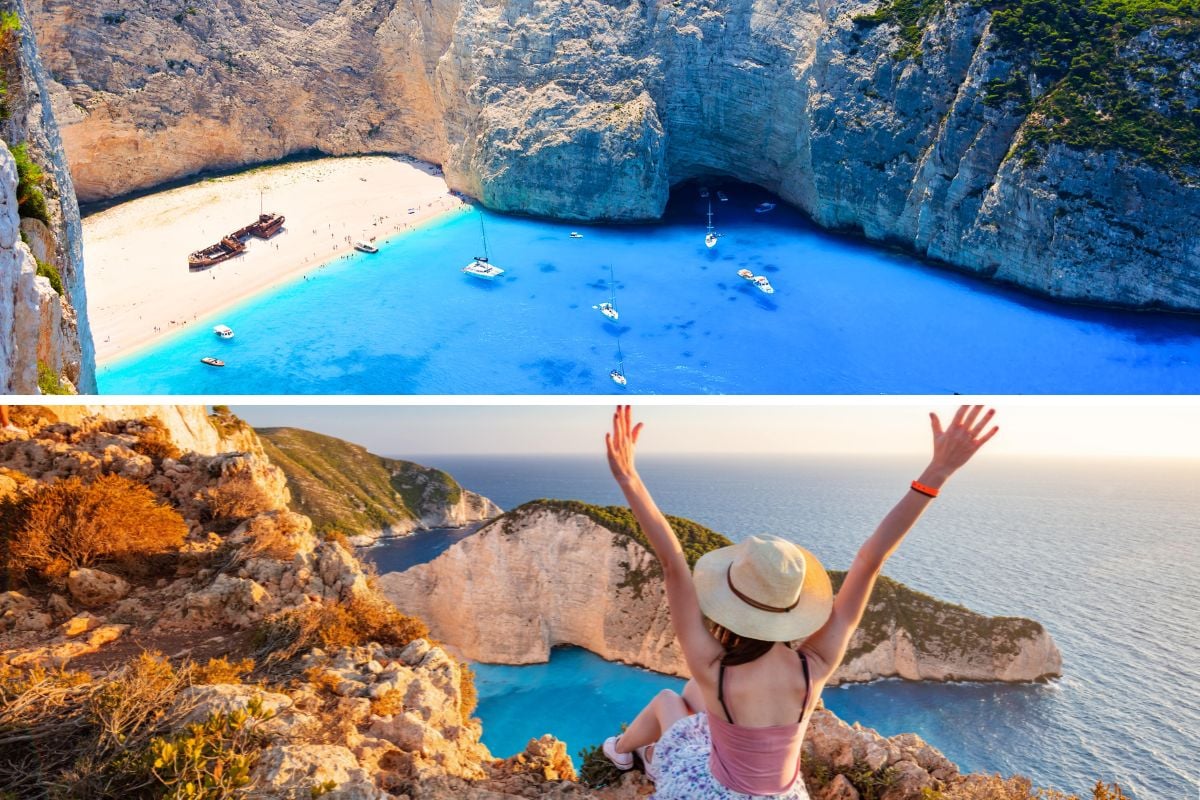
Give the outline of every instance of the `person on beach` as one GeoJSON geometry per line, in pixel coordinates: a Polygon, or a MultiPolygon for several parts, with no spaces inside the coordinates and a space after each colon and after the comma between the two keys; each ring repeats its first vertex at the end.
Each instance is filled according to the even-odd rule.
{"type": "Polygon", "coordinates": [[[695,800],[766,797],[782,800],[809,800],[801,773],[801,745],[809,718],[827,681],[835,672],[860,621],[882,567],[941,488],[999,429],[989,424],[995,412],[979,406],[961,406],[947,427],[931,412],[933,455],[928,465],[859,550],[835,599],[825,569],[808,550],[776,536],[756,536],[703,555],[691,572],[677,538],[636,471],[634,455],[643,424],[633,425],[630,407],[623,406],[613,416],[613,431],[605,436],[610,469],[661,565],[673,628],[692,676],[681,695],[667,689],[655,696],[621,735],[607,738],[601,751],[620,771],[633,768],[635,751],[656,784],[656,797],[665,800],[695,800]]]}

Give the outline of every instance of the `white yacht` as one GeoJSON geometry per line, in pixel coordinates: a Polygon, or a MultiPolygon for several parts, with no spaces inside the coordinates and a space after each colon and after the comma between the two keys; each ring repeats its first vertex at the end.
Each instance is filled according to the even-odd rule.
{"type": "Polygon", "coordinates": [[[614,369],[610,371],[610,376],[611,380],[618,385],[623,387],[627,386],[627,380],[623,373],[618,369],[614,369]]]}
{"type": "Polygon", "coordinates": [[[213,333],[220,338],[225,339],[230,339],[234,338],[234,333],[232,329],[222,324],[214,326],[213,333]]]}
{"type": "Polygon", "coordinates": [[[354,248],[359,251],[365,253],[377,253],[379,248],[368,242],[360,240],[354,243],[354,248]]]}
{"type": "Polygon", "coordinates": [[[501,275],[506,271],[491,264],[486,257],[479,257],[477,256],[467,265],[463,267],[461,271],[466,274],[483,279],[492,280],[501,275]]]}
{"type": "Polygon", "coordinates": [[[614,322],[618,321],[619,315],[615,307],[615,281],[613,277],[613,268],[610,263],[610,301],[597,304],[592,307],[598,310],[608,319],[614,322]]]}
{"type": "Polygon", "coordinates": [[[776,204],[769,202],[763,202],[755,208],[755,213],[766,213],[772,210],[776,207],[776,204]]]}
{"type": "Polygon", "coordinates": [[[719,201],[722,202],[727,202],[729,198],[723,191],[718,190],[716,193],[719,201]]]}
{"type": "Polygon", "coordinates": [[[608,319],[615,322],[619,320],[619,314],[611,302],[603,302],[593,307],[596,308],[608,319]]]}
{"type": "Polygon", "coordinates": [[[754,276],[752,283],[761,291],[766,294],[773,294],[775,291],[768,279],[764,276],[754,276]]]}

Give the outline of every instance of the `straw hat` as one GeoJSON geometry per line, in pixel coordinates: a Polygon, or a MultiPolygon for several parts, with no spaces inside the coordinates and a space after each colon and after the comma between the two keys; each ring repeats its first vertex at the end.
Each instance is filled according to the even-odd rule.
{"type": "Polygon", "coordinates": [[[820,562],[807,550],[783,539],[772,536],[754,536],[737,544],[709,552],[696,561],[693,578],[702,612],[711,620],[740,636],[767,641],[791,641],[805,637],[822,627],[829,617],[832,607],[832,591],[829,577],[820,562]]]}

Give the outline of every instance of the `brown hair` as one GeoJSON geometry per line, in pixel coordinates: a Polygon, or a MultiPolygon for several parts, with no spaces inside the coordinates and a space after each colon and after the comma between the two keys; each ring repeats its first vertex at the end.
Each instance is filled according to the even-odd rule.
{"type": "Polygon", "coordinates": [[[741,636],[710,620],[709,624],[711,632],[724,649],[724,653],[718,659],[723,666],[734,666],[751,662],[756,660],[772,649],[776,642],[767,641],[741,636]]]}

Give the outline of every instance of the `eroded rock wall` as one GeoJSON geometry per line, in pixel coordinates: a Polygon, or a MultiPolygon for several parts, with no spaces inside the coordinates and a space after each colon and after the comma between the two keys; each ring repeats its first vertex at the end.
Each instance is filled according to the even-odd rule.
{"type": "Polygon", "coordinates": [[[651,219],[661,214],[671,184],[699,175],[729,175],[764,186],[804,209],[825,227],[856,230],[982,275],[1069,300],[1200,310],[1200,249],[1191,233],[1200,221],[1200,181],[1150,167],[1121,153],[1073,150],[1054,144],[1036,166],[1012,156],[1028,121],[1017,104],[995,107],[983,102],[987,82],[1008,76],[1008,65],[989,39],[990,12],[973,4],[951,3],[925,26],[920,59],[893,59],[900,42],[895,25],[857,26],[853,19],[875,3],[826,0],[681,0],[674,2],[579,0],[390,0],[371,4],[230,0],[182,9],[156,4],[115,10],[99,0],[29,0],[54,81],[50,86],[82,200],[109,198],[206,169],[231,168],[313,149],[330,154],[399,151],[443,164],[451,186],[480,198],[491,208],[580,220],[651,219]]]}
{"type": "Polygon", "coordinates": [[[6,146],[0,156],[0,284],[4,285],[0,303],[0,393],[39,394],[38,367],[65,391],[95,392],[94,357],[87,315],[82,256],[82,233],[74,187],[46,86],[48,78],[41,62],[31,18],[22,0],[6,0],[0,4],[0,11],[15,14],[21,27],[0,32],[0,68],[5,86],[0,117],[0,134],[6,146]],[[45,221],[18,214],[17,172],[10,148],[21,148],[44,175],[35,189],[45,197],[45,221]],[[61,278],[61,290],[55,289],[47,277],[38,275],[37,259],[48,265],[61,278]]]}
{"type": "MultiPolygon", "coordinates": [[[[631,538],[614,532],[583,515],[551,509],[509,514],[453,546],[432,562],[380,577],[380,588],[389,599],[425,620],[435,636],[461,650],[467,658],[488,662],[521,664],[546,661],[554,645],[581,646],[607,659],[634,664],[665,673],[687,676],[687,668],[669,622],[662,579],[654,575],[652,554],[631,538]]],[[[1031,681],[1061,674],[1061,655],[1046,629],[1031,620],[986,617],[918,593],[884,578],[832,684],[896,676],[914,680],[972,680],[1031,681]]]]}

